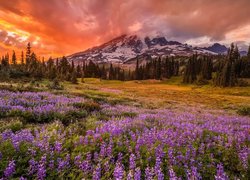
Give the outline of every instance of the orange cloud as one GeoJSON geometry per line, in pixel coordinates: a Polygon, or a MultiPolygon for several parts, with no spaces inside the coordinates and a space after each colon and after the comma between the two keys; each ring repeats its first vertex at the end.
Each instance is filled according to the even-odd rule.
{"type": "Polygon", "coordinates": [[[170,39],[174,39],[186,42],[199,42],[203,40],[207,42],[218,41],[229,43],[229,41],[248,41],[250,20],[248,15],[250,11],[250,0],[182,0],[178,1],[174,0],[128,0],[126,1],[116,0],[44,0],[13,0],[9,1],[0,1],[0,54],[13,49],[20,52],[25,49],[27,42],[32,42],[33,49],[42,56],[59,56],[74,53],[104,42],[124,33],[130,33],[134,31],[146,34],[157,33],[163,34],[170,39]]]}

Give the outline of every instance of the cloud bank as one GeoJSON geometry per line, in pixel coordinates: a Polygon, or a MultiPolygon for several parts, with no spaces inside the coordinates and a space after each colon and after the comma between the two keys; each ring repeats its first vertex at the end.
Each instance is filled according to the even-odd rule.
{"type": "Polygon", "coordinates": [[[216,41],[224,43],[229,43],[233,41],[238,41],[246,43],[250,43],[250,20],[249,16],[250,8],[250,0],[244,0],[174,0],[127,0],[125,1],[119,0],[29,0],[13,0],[9,1],[0,1],[0,51],[11,50],[20,50],[30,41],[35,49],[42,55],[47,56],[53,56],[69,54],[86,49],[107,41],[115,37],[125,33],[154,34],[164,34],[168,39],[172,39],[195,44],[204,44],[216,41]]]}

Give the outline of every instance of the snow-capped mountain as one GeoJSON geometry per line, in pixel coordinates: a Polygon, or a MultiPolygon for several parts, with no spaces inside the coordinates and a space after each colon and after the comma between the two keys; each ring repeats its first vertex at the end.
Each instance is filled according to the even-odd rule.
{"type": "Polygon", "coordinates": [[[109,62],[116,63],[125,63],[123,64],[129,63],[131,59],[138,57],[143,57],[150,58],[163,55],[174,56],[189,56],[197,52],[199,54],[217,54],[217,52],[214,52],[208,49],[197,47],[192,47],[191,45],[183,44],[179,42],[175,41],[169,41],[164,37],[157,36],[152,38],[148,37],[140,37],[136,35],[123,35],[108,42],[96,47],[94,47],[85,51],[76,53],[71,55],[67,57],[69,61],[73,61],[79,63],[83,61],[87,61],[91,60],[97,63],[105,63],[109,62]]]}

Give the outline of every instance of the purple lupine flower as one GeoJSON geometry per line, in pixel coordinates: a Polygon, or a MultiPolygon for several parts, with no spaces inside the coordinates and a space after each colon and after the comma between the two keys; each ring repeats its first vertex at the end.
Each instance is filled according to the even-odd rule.
{"type": "Polygon", "coordinates": [[[115,167],[113,175],[115,179],[116,180],[122,180],[124,175],[124,171],[122,165],[119,163],[121,162],[117,162],[115,167]]]}
{"type": "Polygon", "coordinates": [[[148,166],[145,170],[145,179],[148,180],[152,180],[154,175],[153,169],[152,169],[149,167],[148,166]]]}
{"type": "Polygon", "coordinates": [[[242,164],[245,169],[249,168],[248,167],[248,157],[250,153],[250,148],[245,147],[238,153],[239,159],[240,159],[242,164]]]}
{"type": "Polygon", "coordinates": [[[81,155],[77,155],[74,159],[74,163],[77,167],[78,166],[81,164],[81,155]]]}
{"type": "Polygon", "coordinates": [[[54,160],[53,159],[49,161],[49,169],[52,170],[54,169],[55,163],[54,165],[54,160]]]}
{"type": "Polygon", "coordinates": [[[129,162],[129,168],[130,170],[134,170],[136,166],[135,159],[135,155],[133,153],[130,155],[129,162]]]}
{"type": "Polygon", "coordinates": [[[127,175],[127,178],[125,179],[129,180],[133,180],[133,175],[131,170],[130,170],[127,175]]]}
{"type": "Polygon", "coordinates": [[[62,143],[57,141],[56,140],[54,147],[56,152],[60,153],[62,149],[62,143]]]}
{"type": "Polygon", "coordinates": [[[15,173],[15,165],[16,167],[15,162],[14,160],[10,161],[9,161],[8,165],[4,171],[4,173],[5,177],[9,178],[10,177],[15,173]]]}
{"type": "Polygon", "coordinates": [[[187,179],[190,180],[201,180],[202,179],[200,174],[198,172],[196,167],[191,167],[191,171],[187,170],[187,179]]]}
{"type": "Polygon", "coordinates": [[[170,167],[169,172],[169,179],[172,180],[178,180],[178,178],[175,173],[173,169],[171,168],[173,167],[170,167]]]}
{"type": "Polygon", "coordinates": [[[157,176],[157,179],[159,180],[164,180],[164,175],[161,169],[159,169],[155,172],[157,176]]]}
{"type": "Polygon", "coordinates": [[[224,173],[224,168],[222,164],[218,164],[217,167],[217,172],[215,176],[215,180],[225,180],[229,179],[225,172],[224,173]]]}
{"type": "Polygon", "coordinates": [[[68,166],[69,166],[70,156],[68,153],[65,160],[63,160],[60,158],[58,158],[58,171],[62,171],[63,170],[68,166]]]}
{"type": "Polygon", "coordinates": [[[120,153],[119,152],[117,161],[120,162],[122,161],[123,155],[124,154],[120,153]]]}
{"type": "Polygon", "coordinates": [[[43,180],[46,176],[46,155],[42,156],[40,161],[39,162],[37,172],[37,177],[39,180],[43,180]]]}
{"type": "Polygon", "coordinates": [[[36,172],[37,168],[37,163],[33,158],[29,160],[29,170],[28,174],[31,175],[32,175],[36,172]]]}
{"type": "Polygon", "coordinates": [[[138,167],[135,169],[134,180],[141,180],[141,171],[139,167],[138,167]]]}
{"type": "Polygon", "coordinates": [[[98,152],[95,152],[94,155],[94,161],[97,162],[98,162],[99,155],[98,152]]]}
{"type": "Polygon", "coordinates": [[[100,162],[95,169],[93,173],[93,180],[100,180],[101,178],[101,167],[100,162]]]}
{"type": "Polygon", "coordinates": [[[108,161],[107,160],[104,164],[104,170],[105,172],[109,172],[110,168],[110,162],[108,161]]]}

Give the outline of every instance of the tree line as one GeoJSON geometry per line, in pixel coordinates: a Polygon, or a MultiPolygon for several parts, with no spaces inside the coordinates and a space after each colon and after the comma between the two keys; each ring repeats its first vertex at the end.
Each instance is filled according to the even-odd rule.
{"type": "Polygon", "coordinates": [[[135,68],[131,69],[126,69],[114,64],[96,64],[92,61],[86,61],[76,64],[72,60],[71,62],[64,56],[59,59],[55,59],[49,58],[46,62],[43,57],[42,60],[38,59],[36,54],[32,50],[30,43],[27,44],[26,53],[22,52],[19,61],[17,61],[17,57],[14,50],[11,57],[7,54],[1,58],[0,71],[0,79],[5,80],[9,78],[20,78],[24,77],[38,79],[46,78],[52,80],[65,81],[69,81],[73,83],[77,83],[77,78],[81,78],[83,83],[85,77],[100,78],[110,80],[119,80],[123,81],[130,80],[138,80],[155,79],[160,80],[177,76],[183,75],[183,83],[195,83],[204,84],[211,80],[215,86],[221,86],[223,87],[239,85],[239,78],[250,78],[250,47],[247,56],[241,57],[240,56],[238,48],[233,43],[228,51],[228,54],[223,56],[202,56],[195,54],[188,59],[184,66],[184,71],[179,70],[184,65],[180,63],[178,58],[172,57],[160,57],[146,61],[140,60],[137,57],[135,68]]]}
{"type": "Polygon", "coordinates": [[[183,83],[206,83],[210,80],[213,80],[213,84],[216,86],[225,87],[230,87],[239,85],[243,85],[246,83],[238,78],[250,78],[250,46],[247,56],[241,57],[239,52],[238,47],[232,44],[228,51],[227,55],[223,56],[218,56],[214,57],[210,56],[206,56],[200,57],[196,54],[189,58],[188,62],[187,62],[183,78],[183,83]]]}

